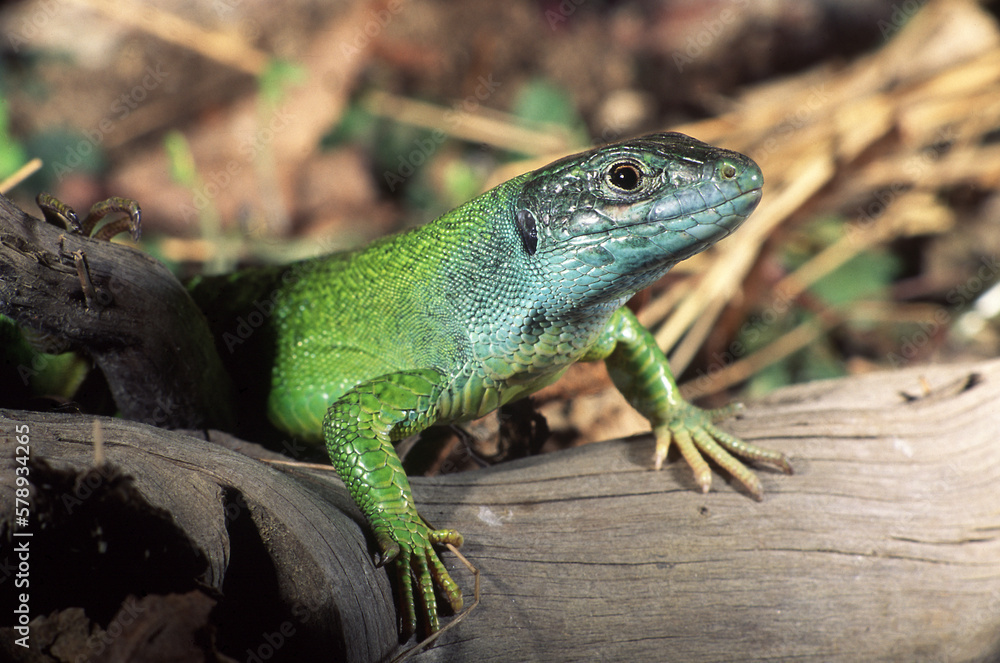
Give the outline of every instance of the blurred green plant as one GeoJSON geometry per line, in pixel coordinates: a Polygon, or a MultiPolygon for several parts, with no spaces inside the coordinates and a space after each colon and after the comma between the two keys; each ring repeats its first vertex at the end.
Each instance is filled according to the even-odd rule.
{"type": "Polygon", "coordinates": [[[264,107],[268,110],[278,105],[285,97],[289,89],[300,85],[306,81],[306,69],[298,63],[278,58],[272,58],[263,72],[257,78],[259,99],[264,107]]]}
{"type": "MultiPolygon", "coordinates": [[[[0,180],[4,179],[18,170],[27,160],[26,153],[23,147],[10,133],[8,108],[4,98],[0,96],[0,180]]],[[[0,95],[2,95],[2,87],[0,87],[0,95]]]]}
{"type": "Polygon", "coordinates": [[[211,197],[204,194],[205,188],[198,172],[194,157],[187,140],[179,130],[171,130],[164,136],[163,143],[168,160],[171,179],[190,191],[195,205],[201,237],[214,247],[204,268],[204,272],[212,274],[225,272],[231,267],[220,248],[221,232],[221,222],[219,213],[211,197]]]}
{"type": "MultiPolygon", "coordinates": [[[[362,146],[370,158],[372,179],[389,195],[405,203],[407,218],[422,222],[446,212],[481,192],[489,175],[499,163],[522,158],[522,154],[454,138],[449,129],[468,112],[459,102],[442,111],[439,129],[434,130],[415,126],[372,113],[366,107],[363,92],[352,101],[337,124],[323,137],[322,147],[331,149],[350,144],[362,146]]],[[[535,128],[556,128],[563,130],[578,144],[588,144],[585,124],[574,106],[570,95],[549,80],[539,78],[527,82],[516,93],[511,112],[513,119],[535,128]]]]}
{"type": "MultiPolygon", "coordinates": [[[[748,397],[758,397],[785,385],[842,376],[848,373],[844,354],[871,352],[876,355],[882,347],[891,346],[899,332],[893,325],[876,325],[872,320],[853,314],[863,305],[876,304],[878,309],[891,310],[894,305],[890,298],[892,284],[902,271],[902,260],[884,248],[872,248],[861,252],[813,284],[800,298],[802,305],[789,307],[779,315],[774,311],[760,311],[743,326],[737,340],[749,354],[777,341],[804,323],[812,322],[821,327],[820,315],[838,320],[827,332],[820,334],[812,343],[757,372],[745,386],[748,397]]],[[[816,220],[783,245],[779,259],[788,272],[792,272],[824,248],[838,239],[845,231],[844,220],[835,216],[816,220]]]]}
{"type": "Polygon", "coordinates": [[[535,78],[524,84],[517,93],[512,110],[514,116],[530,124],[563,128],[570,136],[574,145],[587,145],[591,143],[584,121],[577,110],[569,93],[557,85],[543,78],[535,78]]]}
{"type": "Polygon", "coordinates": [[[89,360],[72,351],[54,354],[41,351],[31,342],[32,334],[23,330],[11,319],[0,315],[0,385],[5,397],[14,398],[25,395],[63,400],[72,399],[89,373],[91,365],[89,360]]]}

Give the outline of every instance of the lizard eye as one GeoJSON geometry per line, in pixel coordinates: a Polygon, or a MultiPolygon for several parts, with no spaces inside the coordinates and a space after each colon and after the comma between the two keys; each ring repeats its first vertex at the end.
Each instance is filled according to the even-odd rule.
{"type": "Polygon", "coordinates": [[[531,211],[523,208],[516,213],[516,225],[526,252],[530,256],[534,255],[537,249],[537,228],[535,218],[531,211]]]}
{"type": "Polygon", "coordinates": [[[633,191],[641,185],[642,181],[642,175],[640,169],[632,162],[625,161],[613,164],[608,171],[608,180],[611,185],[616,188],[625,191],[633,191]]]}

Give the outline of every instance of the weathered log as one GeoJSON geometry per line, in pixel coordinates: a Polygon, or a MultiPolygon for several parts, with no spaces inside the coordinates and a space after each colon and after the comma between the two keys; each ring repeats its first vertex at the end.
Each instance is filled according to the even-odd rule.
{"type": "MultiPolygon", "coordinates": [[[[329,472],[280,471],[271,465],[191,435],[118,419],[0,410],[4,494],[12,493],[20,446],[27,446],[34,505],[26,527],[16,529],[31,532],[31,616],[83,607],[100,631],[77,642],[82,652],[108,653],[122,632],[146,627],[142,618],[114,628],[131,606],[145,594],[171,595],[200,590],[220,602],[212,620],[222,643],[237,657],[282,639],[282,660],[308,660],[300,657],[322,650],[333,660],[380,660],[396,645],[393,597],[385,574],[377,570],[357,512],[341,483],[329,472]],[[95,436],[100,438],[105,463],[95,464],[95,436]]],[[[0,504],[0,532],[9,536],[14,519],[12,499],[0,504]]]]}
{"type": "Polygon", "coordinates": [[[60,228],[25,213],[0,194],[0,312],[41,336],[51,338],[90,355],[104,374],[120,413],[127,418],[171,428],[232,425],[231,387],[204,317],[177,279],[159,261],[134,248],[92,238],[60,228]]]}
{"type": "MultiPolygon", "coordinates": [[[[464,552],[482,573],[482,603],[416,660],[535,661],[610,660],[747,661],[785,659],[815,660],[1000,661],[1000,407],[1000,360],[971,365],[923,367],[786,388],[753,406],[727,426],[745,439],[787,452],[797,472],[791,477],[760,470],[767,495],[757,504],[720,479],[710,494],[695,493],[689,471],[680,461],[650,472],[650,438],[603,443],[516,461],[477,471],[412,481],[421,513],[436,525],[458,528],[466,537],[464,552]]],[[[395,648],[393,597],[386,571],[373,566],[374,544],[333,473],[301,466],[273,466],[181,433],[110,419],[99,420],[108,461],[133,478],[133,489],[195,545],[207,587],[222,590],[213,620],[223,652],[245,661],[253,651],[278,660],[380,660],[395,648]],[[283,626],[291,632],[277,649],[267,643],[283,626]],[[264,608],[251,600],[255,591],[268,597],[264,608]]],[[[1,420],[5,467],[12,468],[15,425],[28,423],[32,455],[55,467],[83,470],[93,464],[91,418],[5,411],[1,420]]],[[[46,550],[37,535],[33,542],[38,584],[45,583],[44,558],[68,564],[65,550],[46,550]]],[[[448,553],[445,560],[471,601],[472,577],[448,553]]],[[[134,521],[131,537],[144,537],[143,521],[134,521]]],[[[118,588],[118,600],[141,590],[118,588]]],[[[3,523],[10,524],[10,505],[3,504],[3,523]]]]}

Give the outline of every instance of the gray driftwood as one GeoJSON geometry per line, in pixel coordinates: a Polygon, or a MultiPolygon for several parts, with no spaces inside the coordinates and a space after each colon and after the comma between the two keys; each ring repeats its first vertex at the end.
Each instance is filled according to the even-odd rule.
{"type": "MultiPolygon", "coordinates": [[[[972,365],[924,367],[789,388],[749,407],[745,416],[727,424],[737,435],[789,453],[797,473],[790,477],[761,470],[766,496],[757,504],[717,476],[712,493],[695,493],[687,468],[675,461],[658,473],[648,470],[653,444],[649,438],[603,443],[503,464],[489,469],[412,481],[421,512],[436,525],[458,528],[466,537],[464,552],[482,573],[482,603],[416,661],[732,661],[811,660],[834,661],[1000,661],[1000,361],[972,365]]],[[[304,468],[272,466],[194,437],[118,420],[100,420],[107,459],[133,478],[137,493],[168,517],[203,554],[204,583],[218,590],[251,539],[274,564],[262,566],[256,581],[265,587],[270,573],[276,579],[275,601],[294,631],[268,661],[299,647],[296,660],[379,660],[395,650],[392,592],[385,571],[372,566],[373,545],[332,473],[304,468]],[[243,534],[231,536],[238,521],[243,534]]],[[[92,462],[92,418],[4,411],[0,426],[7,468],[17,422],[31,426],[32,454],[58,468],[86,469],[92,462]]],[[[471,602],[472,576],[447,553],[446,562],[471,602]]],[[[225,650],[240,661],[265,639],[225,650]]],[[[38,560],[63,554],[35,547],[38,560]]],[[[258,629],[262,634],[285,623],[275,621],[258,629]]],[[[143,537],[143,524],[136,522],[134,536],[143,537]]]]}
{"type": "Polygon", "coordinates": [[[25,213],[0,194],[0,312],[54,344],[87,352],[104,373],[119,411],[126,418],[171,428],[231,425],[230,382],[216,351],[206,320],[177,279],[158,261],[135,248],[90,238],[55,226],[25,213]]]}

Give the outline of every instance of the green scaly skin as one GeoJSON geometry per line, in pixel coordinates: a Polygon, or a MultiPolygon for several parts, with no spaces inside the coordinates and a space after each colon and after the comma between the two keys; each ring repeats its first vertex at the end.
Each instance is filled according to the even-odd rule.
{"type": "Polygon", "coordinates": [[[660,278],[677,262],[699,252],[736,229],[752,212],[761,198],[762,174],[750,158],[674,133],[652,135],[587,151],[510,180],[418,229],[379,240],[364,249],[283,266],[193,280],[190,293],[208,317],[248,412],[261,409],[254,399],[267,400],[267,416],[279,429],[303,439],[324,440],[333,464],[374,531],[384,562],[396,562],[404,633],[413,633],[418,621],[414,587],[422,607],[419,614],[430,631],[440,627],[435,588],[457,612],[463,596],[439,558],[434,545],[462,542],[458,532],[432,529],[421,519],[393,443],[431,425],[472,420],[555,381],[573,362],[604,360],[617,387],[652,424],[656,440],[654,466],[658,469],[675,442],[703,491],[709,489],[712,474],[703,457],[711,458],[759,498],[759,479],[735,456],[768,462],[790,472],[785,456],[744,443],[713,425],[733,410],[704,411],[682,400],[663,352],[624,304],[633,294],[660,278]]]}
{"type": "Polygon", "coordinates": [[[333,464],[372,526],[384,561],[396,561],[405,633],[416,630],[415,586],[422,607],[421,616],[432,631],[440,628],[435,585],[456,611],[463,597],[433,548],[437,544],[462,542],[457,531],[430,529],[419,515],[393,443],[431,425],[471,420],[552,383],[575,361],[606,360],[615,384],[652,424],[657,442],[654,464],[658,469],[674,441],[695,472],[699,486],[707,491],[712,477],[703,455],[715,460],[759,498],[760,482],[733,454],[790,468],[782,454],[753,447],[716,428],[713,422],[730,411],[703,411],[682,400],[664,354],[624,304],[634,293],[662,277],[673,265],[729,234],[753,211],[761,197],[762,175],[757,165],[743,155],[715,148],[680,134],[657,134],[588,151],[509,181],[416,230],[382,239],[359,251],[315,259],[270,272],[249,272],[196,283],[193,294],[205,309],[232,321],[232,311],[266,299],[263,337],[273,358],[267,411],[274,425],[301,438],[324,439],[333,464]]]}

